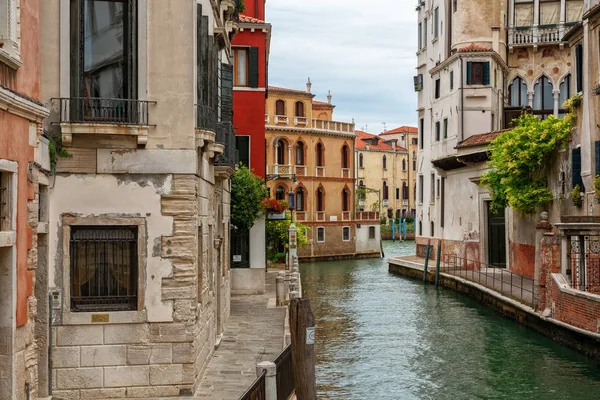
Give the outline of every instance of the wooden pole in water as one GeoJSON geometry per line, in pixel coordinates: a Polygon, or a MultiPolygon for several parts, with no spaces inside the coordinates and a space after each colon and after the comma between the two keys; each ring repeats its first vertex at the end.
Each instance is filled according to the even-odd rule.
{"type": "Polygon", "coordinates": [[[309,299],[292,299],[290,305],[290,311],[289,309],[292,352],[292,361],[296,396],[298,400],[316,400],[316,388],[315,365],[314,350],[315,330],[315,321],[311,306],[309,299]]]}
{"type": "Polygon", "coordinates": [[[435,285],[437,287],[438,287],[440,271],[441,253],[441,243],[438,242],[437,251],[436,266],[435,285]]]}
{"type": "Polygon", "coordinates": [[[424,267],[423,280],[425,282],[427,281],[428,265],[430,253],[431,245],[431,241],[429,238],[427,243],[426,250],[426,255],[424,267]]]}

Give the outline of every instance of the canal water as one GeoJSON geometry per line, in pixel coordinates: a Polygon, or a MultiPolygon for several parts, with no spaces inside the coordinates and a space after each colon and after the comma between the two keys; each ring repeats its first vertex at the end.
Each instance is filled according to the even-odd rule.
{"type": "MultiPolygon", "coordinates": [[[[365,260],[301,264],[304,295],[310,299],[317,323],[316,359],[318,399],[436,399],[508,399],[512,400],[527,399],[600,399],[600,364],[586,358],[498,315],[469,298],[444,289],[437,290],[420,282],[389,274],[385,259],[365,260]]],[[[386,257],[414,254],[414,243],[387,242],[384,246],[386,257]]]]}

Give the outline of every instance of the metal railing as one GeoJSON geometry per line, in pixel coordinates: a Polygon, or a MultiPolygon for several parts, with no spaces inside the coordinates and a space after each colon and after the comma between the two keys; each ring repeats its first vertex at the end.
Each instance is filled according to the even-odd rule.
{"type": "Polygon", "coordinates": [[[155,102],[141,100],[127,99],[101,98],[80,97],[76,98],[60,98],[60,123],[85,123],[108,124],[143,125],[149,125],[149,115],[148,108],[149,104],[155,104],[155,102]]]}
{"type": "Polygon", "coordinates": [[[255,381],[252,385],[238,400],[266,400],[266,389],[265,385],[266,369],[255,381]]]}
{"type": "Polygon", "coordinates": [[[237,155],[235,135],[234,129],[230,123],[217,123],[216,142],[224,145],[225,149],[223,154],[219,155],[215,161],[215,166],[226,166],[235,167],[238,159],[237,155]]]}
{"type": "Polygon", "coordinates": [[[596,294],[600,294],[600,236],[590,235],[576,235],[567,237],[567,264],[566,273],[571,282],[572,288],[578,290],[596,294]]]}
{"type": "Polygon", "coordinates": [[[379,212],[375,211],[357,211],[356,214],[356,220],[379,220],[379,212]]]}
{"type": "Polygon", "coordinates": [[[202,105],[196,105],[196,128],[199,129],[216,132],[217,128],[217,122],[218,118],[216,110],[210,107],[202,105]]]}
{"type": "Polygon", "coordinates": [[[453,275],[479,284],[520,302],[535,308],[536,302],[536,291],[533,279],[526,276],[514,273],[505,269],[487,265],[478,261],[460,257],[452,254],[446,254],[443,259],[443,264],[441,267],[441,272],[453,275]]]}
{"type": "Polygon", "coordinates": [[[277,400],[287,400],[295,388],[292,359],[292,346],[288,345],[277,357],[274,361],[276,368],[277,398],[277,400]]]}

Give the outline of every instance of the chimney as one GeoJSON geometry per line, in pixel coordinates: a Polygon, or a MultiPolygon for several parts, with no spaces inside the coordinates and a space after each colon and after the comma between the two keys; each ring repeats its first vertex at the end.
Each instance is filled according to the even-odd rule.
{"type": "Polygon", "coordinates": [[[329,89],[327,98],[328,100],[328,104],[331,104],[332,102],[332,97],[331,92],[329,89]]]}
{"type": "Polygon", "coordinates": [[[309,93],[311,93],[311,90],[312,84],[310,80],[310,77],[308,77],[308,80],[306,86],[308,94],[309,93]]]}

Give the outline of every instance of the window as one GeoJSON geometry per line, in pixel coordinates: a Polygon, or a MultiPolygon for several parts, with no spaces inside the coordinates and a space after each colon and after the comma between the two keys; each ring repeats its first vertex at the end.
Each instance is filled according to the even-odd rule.
{"type": "Polygon", "coordinates": [[[281,139],[277,141],[276,152],[276,160],[278,165],[284,165],[286,157],[285,156],[286,150],[286,146],[285,142],[281,139]]]}
{"type": "Polygon", "coordinates": [[[405,171],[406,171],[406,161],[404,158],[402,161],[402,170],[405,171]]]}
{"type": "Polygon", "coordinates": [[[490,67],[489,62],[467,62],[467,85],[490,85],[490,67]]]}
{"type": "Polygon", "coordinates": [[[531,27],[534,23],[534,4],[533,0],[521,0],[516,2],[514,12],[514,16],[515,20],[514,23],[515,27],[531,27]]]}
{"type": "Polygon", "coordinates": [[[423,203],[424,193],[424,180],[423,175],[419,175],[418,183],[419,191],[419,203],[421,204],[423,203]]]}
{"type": "Polygon", "coordinates": [[[376,237],[376,228],[374,226],[370,226],[369,229],[369,239],[375,239],[376,237]]]}
{"type": "Polygon", "coordinates": [[[19,41],[17,26],[19,22],[17,19],[17,0],[2,0],[0,3],[0,37],[4,43],[3,50],[7,52],[13,57],[18,58],[19,56],[19,41]]]}
{"type": "Polygon", "coordinates": [[[304,103],[299,101],[295,103],[295,116],[298,117],[305,117],[304,107],[304,103]]]}
{"type": "Polygon", "coordinates": [[[425,48],[427,45],[427,27],[428,29],[427,22],[427,18],[424,18],[423,23],[423,44],[425,48]]]}
{"type": "Polygon", "coordinates": [[[316,146],[316,166],[319,167],[323,167],[324,165],[324,157],[323,153],[324,151],[322,143],[318,142],[316,146]]]}
{"type": "Polygon", "coordinates": [[[457,0],[453,0],[453,12],[454,14],[457,10],[457,0]]]}
{"type": "Polygon", "coordinates": [[[416,138],[412,138],[411,143],[413,145],[418,145],[418,139],[416,138]]]}
{"type": "Polygon", "coordinates": [[[422,118],[420,118],[419,123],[419,149],[423,149],[424,143],[424,119],[422,118]]]}
{"type": "Polygon", "coordinates": [[[577,94],[583,90],[583,53],[583,45],[580,43],[575,46],[576,54],[576,90],[577,94]]]}
{"type": "Polygon", "coordinates": [[[296,191],[296,211],[305,211],[304,196],[304,189],[300,186],[296,191]]]}
{"type": "Polygon", "coordinates": [[[317,211],[320,212],[324,211],[324,191],[322,187],[319,187],[317,191],[316,198],[317,196],[317,211]]]}
{"type": "Polygon", "coordinates": [[[454,79],[454,71],[450,71],[449,77],[450,85],[450,91],[454,90],[453,89],[454,79]]]}
{"type": "Polygon", "coordinates": [[[434,237],[434,230],[435,226],[433,221],[431,221],[430,224],[430,236],[433,237],[434,237]]]}
{"type": "Polygon", "coordinates": [[[347,145],[344,145],[342,148],[342,168],[344,169],[348,169],[349,167],[349,149],[347,145]]]}
{"type": "Polygon", "coordinates": [[[88,311],[114,311],[137,310],[138,270],[138,226],[72,226],[70,241],[71,267],[71,310],[79,312],[88,311]]]}
{"type": "Polygon", "coordinates": [[[317,242],[321,243],[325,242],[325,228],[323,227],[318,227],[317,230],[317,242]]]}
{"type": "Polygon", "coordinates": [[[296,145],[296,164],[299,165],[305,165],[304,160],[304,152],[305,148],[304,143],[299,141],[296,145]]]}
{"type": "Polygon", "coordinates": [[[387,170],[387,158],[384,154],[382,161],[382,165],[384,170],[387,170]]]}
{"type": "Polygon", "coordinates": [[[234,58],[234,66],[235,70],[234,75],[234,86],[248,86],[248,48],[233,48],[234,58]]]}
{"type": "Polygon", "coordinates": [[[435,174],[431,174],[431,178],[430,183],[431,183],[430,187],[431,187],[430,197],[430,201],[433,202],[434,202],[435,194],[435,174]]]}
{"type": "Polygon", "coordinates": [[[12,215],[13,213],[12,208],[13,208],[11,199],[12,195],[11,190],[11,183],[12,173],[4,171],[0,171],[0,231],[11,231],[15,229],[12,225],[12,215]]]}
{"type": "Polygon", "coordinates": [[[363,155],[361,152],[359,155],[359,168],[364,168],[364,162],[363,155]]]}
{"type": "Polygon", "coordinates": [[[283,186],[278,186],[276,189],[276,200],[285,200],[285,190],[283,186]]]}
{"type": "Polygon", "coordinates": [[[581,175],[581,148],[580,147],[572,149],[571,157],[572,177],[572,183],[573,189],[578,184],[581,192],[585,192],[585,189],[581,175]]]}
{"type": "Polygon", "coordinates": [[[342,230],[342,240],[345,241],[350,241],[350,228],[348,227],[343,227],[342,230]]]}
{"type": "Polygon", "coordinates": [[[448,138],[448,118],[445,118],[443,121],[443,138],[446,139],[448,138]]]}
{"type": "Polygon", "coordinates": [[[440,97],[440,78],[437,78],[435,82],[435,94],[434,92],[435,99],[439,99],[440,97]]]}
{"type": "Polygon", "coordinates": [[[240,163],[249,168],[250,168],[250,136],[240,136],[236,135],[236,149],[238,152],[238,159],[240,163]]]}
{"type": "MultiPolygon", "coordinates": [[[[584,8],[584,3],[580,0],[566,0],[566,23],[579,21],[582,19],[584,8]]],[[[589,7],[595,2],[590,2],[589,7]]]]}
{"type": "Polygon", "coordinates": [[[384,181],[383,184],[383,192],[382,197],[383,195],[383,200],[387,201],[389,198],[388,190],[388,186],[386,181],[384,181]]]}
{"type": "Polygon", "coordinates": [[[408,186],[406,182],[403,182],[402,187],[402,199],[404,200],[408,200],[409,198],[409,190],[408,186]]]}
{"type": "Polygon", "coordinates": [[[440,180],[438,177],[437,182],[437,192],[436,197],[439,198],[440,196],[440,180]]]}
{"type": "Polygon", "coordinates": [[[554,112],[553,86],[550,80],[544,75],[537,82],[534,87],[533,110],[533,114],[537,115],[541,119],[545,119],[554,112]]]}
{"type": "Polygon", "coordinates": [[[396,188],[396,200],[400,200],[400,188],[396,188]]]}
{"type": "Polygon", "coordinates": [[[348,187],[343,190],[342,197],[342,209],[345,213],[346,212],[350,210],[350,195],[348,187]]]}
{"type": "Polygon", "coordinates": [[[435,126],[435,140],[438,141],[440,140],[440,122],[438,121],[436,121],[435,126]]]}
{"type": "Polygon", "coordinates": [[[565,101],[571,97],[571,76],[569,73],[563,80],[560,84],[559,89],[560,93],[559,94],[559,106],[562,110],[559,110],[559,116],[564,117],[565,110],[562,109],[562,105],[563,105],[565,101]]]}
{"type": "Polygon", "coordinates": [[[516,77],[509,86],[509,91],[510,105],[513,106],[524,107],[528,106],[528,96],[527,92],[528,90],[526,82],[520,77],[516,77]]]}
{"type": "Polygon", "coordinates": [[[436,7],[434,10],[434,39],[439,37],[439,7],[436,7]]]}
{"type": "Polygon", "coordinates": [[[277,100],[276,103],[276,115],[279,116],[285,116],[285,102],[282,100],[277,100]]]}
{"type": "Polygon", "coordinates": [[[422,232],[422,221],[419,221],[419,234],[421,237],[423,233],[422,232]]]}
{"type": "Polygon", "coordinates": [[[445,212],[445,182],[446,178],[442,177],[441,180],[441,200],[440,221],[440,225],[443,229],[444,226],[445,212]]]}
{"type": "Polygon", "coordinates": [[[422,24],[420,21],[418,24],[418,50],[422,49],[423,48],[422,39],[422,24]]]}

